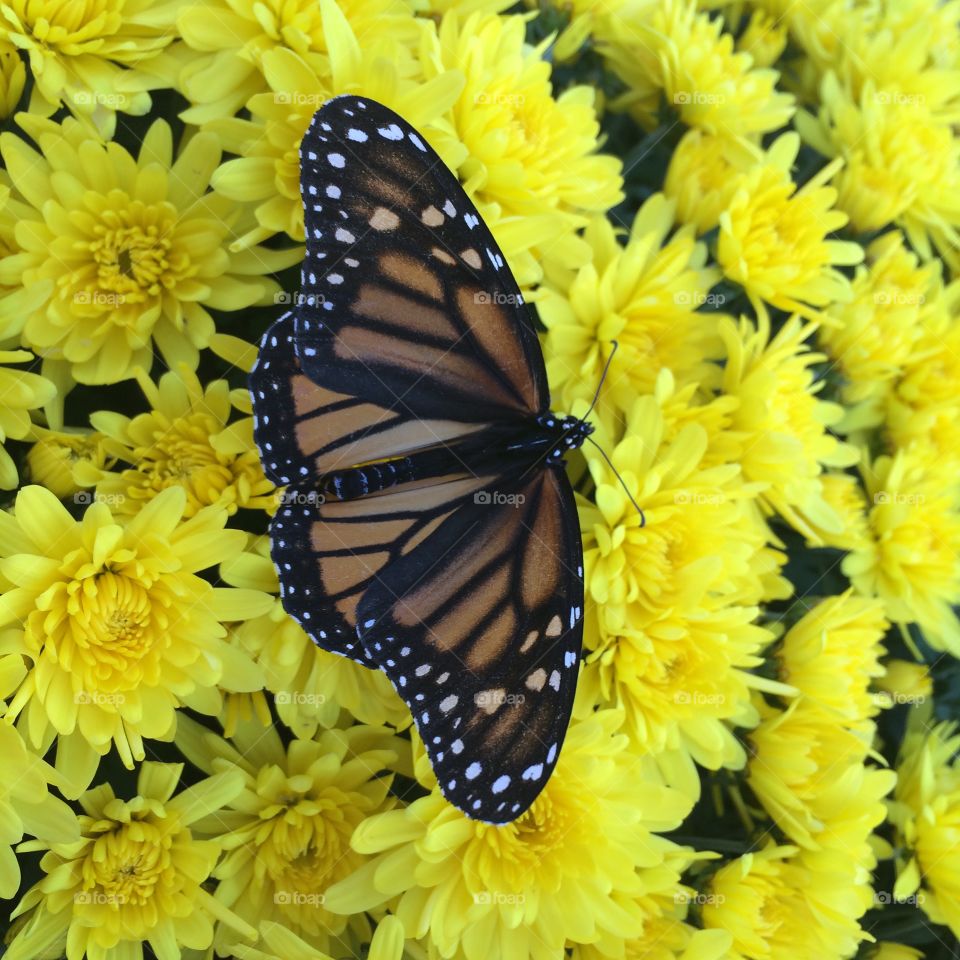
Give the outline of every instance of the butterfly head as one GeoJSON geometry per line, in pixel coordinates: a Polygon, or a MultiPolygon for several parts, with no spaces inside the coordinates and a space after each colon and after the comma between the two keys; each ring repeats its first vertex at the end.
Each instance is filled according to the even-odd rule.
{"type": "Polygon", "coordinates": [[[588,421],[572,416],[559,416],[551,412],[539,418],[540,425],[550,438],[553,449],[547,460],[560,461],[566,453],[582,446],[588,436],[594,432],[594,428],[588,421]]]}

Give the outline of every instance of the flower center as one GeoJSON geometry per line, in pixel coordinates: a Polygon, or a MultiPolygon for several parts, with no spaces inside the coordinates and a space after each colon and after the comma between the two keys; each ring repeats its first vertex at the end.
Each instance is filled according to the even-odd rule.
{"type": "Polygon", "coordinates": [[[56,641],[57,657],[62,666],[81,675],[84,689],[107,692],[133,689],[141,682],[150,668],[158,634],[150,597],[143,584],[106,570],[95,576],[73,581],[67,588],[71,627],[70,633],[56,641]]]}
{"type": "Polygon", "coordinates": [[[158,892],[157,888],[169,884],[173,873],[171,850],[173,842],[173,832],[168,826],[161,830],[155,824],[138,820],[121,826],[98,837],[83,864],[83,882],[86,889],[95,888],[107,901],[121,906],[144,905],[158,892]]]}
{"type": "Polygon", "coordinates": [[[104,218],[106,222],[96,225],[93,238],[89,243],[89,249],[97,268],[97,283],[100,290],[121,294],[125,301],[142,301],[161,292],[162,281],[171,268],[170,257],[173,227],[172,222],[132,224],[128,212],[124,212],[104,218]]]}

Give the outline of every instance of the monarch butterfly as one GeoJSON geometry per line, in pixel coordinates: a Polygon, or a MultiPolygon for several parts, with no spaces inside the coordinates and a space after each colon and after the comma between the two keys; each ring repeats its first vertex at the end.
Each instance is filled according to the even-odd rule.
{"type": "Polygon", "coordinates": [[[385,106],[366,98],[340,95],[318,109],[299,148],[307,250],[297,303],[265,332],[250,380],[256,441],[266,474],[286,491],[271,525],[271,546],[285,608],[320,647],[386,673],[411,711],[445,797],[469,817],[498,825],[515,820],[533,803],[556,766],[574,701],[582,639],[583,591],[582,546],[573,491],[564,470],[564,454],[582,444],[593,428],[583,420],[551,413],[544,362],[533,323],[498,245],[456,179],[416,130],[385,106]]]}

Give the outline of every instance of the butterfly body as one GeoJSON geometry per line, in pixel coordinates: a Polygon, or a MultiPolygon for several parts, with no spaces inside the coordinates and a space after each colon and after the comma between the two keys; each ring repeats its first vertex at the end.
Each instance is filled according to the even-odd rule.
{"type": "Polygon", "coordinates": [[[511,462],[524,474],[542,461],[551,466],[564,467],[564,454],[579,447],[593,431],[592,425],[577,418],[548,413],[509,429],[490,427],[481,434],[469,437],[460,442],[428,449],[410,455],[347,469],[318,478],[319,488],[325,497],[340,500],[349,500],[382,492],[392,487],[425,478],[445,476],[467,461],[479,472],[511,462]]]}
{"type": "Polygon", "coordinates": [[[317,113],[300,146],[307,252],[296,306],[266,330],[250,380],[255,437],[265,472],[284,492],[269,533],[284,607],[320,647],[385,673],[409,707],[444,797],[472,818],[498,824],[512,821],[534,802],[557,763],[572,709],[581,653],[584,590],[582,548],[575,500],[563,459],[593,431],[588,422],[551,413],[545,368],[533,320],[490,232],[457,181],[417,131],[389,109],[364,97],[342,96],[327,102],[317,113]]]}

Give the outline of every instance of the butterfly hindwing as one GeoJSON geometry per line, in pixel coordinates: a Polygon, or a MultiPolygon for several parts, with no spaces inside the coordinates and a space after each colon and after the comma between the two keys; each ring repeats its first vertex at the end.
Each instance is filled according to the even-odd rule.
{"type": "Polygon", "coordinates": [[[494,823],[514,820],[535,799],[556,763],[572,710],[581,647],[583,593],[581,544],[572,489],[562,469],[541,469],[518,480],[499,477],[499,490],[483,490],[462,505],[416,549],[385,569],[364,595],[358,609],[362,640],[369,656],[381,666],[409,706],[445,797],[472,817],[494,823]]]}
{"type": "Polygon", "coordinates": [[[459,184],[434,151],[402,118],[377,102],[344,95],[328,102],[316,115],[301,144],[307,250],[303,273],[303,291],[296,319],[297,348],[303,369],[318,383],[387,406],[394,406],[412,418],[444,417],[465,422],[503,421],[545,411],[548,399],[545,371],[536,333],[517,286],[493,238],[459,184]]]}

